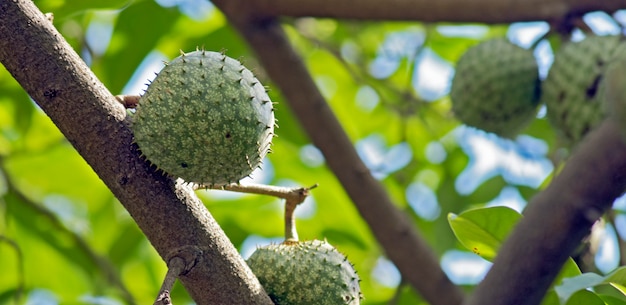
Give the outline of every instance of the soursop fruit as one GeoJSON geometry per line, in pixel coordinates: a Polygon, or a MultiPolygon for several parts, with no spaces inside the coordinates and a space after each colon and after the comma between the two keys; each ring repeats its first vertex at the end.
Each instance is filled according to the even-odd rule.
{"type": "Polygon", "coordinates": [[[547,117],[559,135],[563,139],[565,146],[572,147],[582,139],[588,132],[602,121],[607,116],[607,109],[605,101],[604,73],[616,54],[626,51],[624,44],[619,36],[589,36],[579,42],[570,42],[564,45],[556,52],[554,62],[542,86],[542,100],[545,104],[547,109],[547,117]]]}
{"type": "Polygon", "coordinates": [[[170,62],[163,68],[141,97],[132,124],[136,143],[144,156],[161,170],[174,177],[179,177],[188,182],[216,185],[222,185],[237,182],[248,175],[259,166],[264,156],[268,153],[273,136],[275,122],[272,103],[265,89],[252,73],[238,61],[220,53],[201,50],[183,54],[170,62]]]}
{"type": "Polygon", "coordinates": [[[606,106],[610,116],[613,116],[614,120],[619,124],[623,140],[626,140],[626,52],[620,52],[608,67],[604,78],[606,106]]]}
{"type": "Polygon", "coordinates": [[[346,257],[325,241],[315,240],[311,241],[286,241],[280,244],[274,244],[256,249],[247,262],[249,266],[276,305],[355,305],[360,304],[361,295],[358,275],[353,267],[346,257]]]}
{"type": "Polygon", "coordinates": [[[538,107],[540,82],[538,76],[538,66],[532,51],[520,47],[504,39],[491,39],[483,42],[468,49],[457,62],[455,75],[452,82],[450,94],[454,114],[464,124],[497,134],[503,137],[514,137],[535,117],[538,107]]]}

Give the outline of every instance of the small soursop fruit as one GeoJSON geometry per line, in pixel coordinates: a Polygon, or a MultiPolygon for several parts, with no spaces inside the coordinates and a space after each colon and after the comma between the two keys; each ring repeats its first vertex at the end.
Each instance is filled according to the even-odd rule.
{"type": "Polygon", "coordinates": [[[579,42],[571,42],[564,45],[556,52],[554,62],[542,86],[542,100],[545,104],[547,109],[547,117],[564,141],[566,146],[572,147],[582,139],[587,132],[600,123],[606,116],[607,109],[604,100],[604,84],[603,80],[605,71],[616,54],[626,51],[624,44],[619,36],[589,36],[579,42]]]}
{"type": "Polygon", "coordinates": [[[452,82],[450,94],[454,114],[464,124],[497,134],[503,137],[513,137],[527,125],[535,116],[538,108],[539,90],[538,66],[531,50],[524,49],[504,39],[492,39],[481,43],[468,49],[457,62],[455,75],[452,82]]]}
{"type": "Polygon", "coordinates": [[[219,185],[237,182],[248,175],[257,168],[270,148],[275,123],[272,104],[264,88],[251,72],[238,61],[219,53],[206,51],[196,51],[178,56],[163,68],[140,99],[132,126],[136,141],[142,153],[147,159],[169,175],[181,178],[188,182],[219,185]]]}
{"type": "Polygon", "coordinates": [[[288,241],[259,248],[252,254],[247,263],[275,304],[282,305],[341,305],[345,304],[356,305],[360,303],[361,296],[358,275],[346,257],[325,241],[314,240],[312,241],[288,241]]]}

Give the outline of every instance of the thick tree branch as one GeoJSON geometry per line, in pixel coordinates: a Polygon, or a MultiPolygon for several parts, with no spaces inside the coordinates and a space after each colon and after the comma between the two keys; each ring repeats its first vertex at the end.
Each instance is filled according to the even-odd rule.
{"type": "Polygon", "coordinates": [[[552,182],[549,187],[534,197],[525,211],[525,216],[502,247],[491,270],[466,304],[471,305],[493,304],[497,305],[538,304],[566,260],[589,232],[594,222],[611,207],[612,203],[626,188],[626,144],[621,136],[618,125],[613,119],[609,119],[589,135],[568,162],[563,170],[552,182]]]}
{"type": "Polygon", "coordinates": [[[363,217],[369,224],[373,233],[389,257],[401,271],[403,278],[413,285],[432,305],[450,305],[462,303],[463,295],[459,288],[452,284],[440,267],[437,257],[419,234],[408,217],[396,208],[380,182],[374,179],[357,154],[353,145],[316,86],[302,60],[289,43],[279,23],[274,19],[253,22],[241,15],[241,11],[231,10],[244,1],[235,1],[219,0],[214,2],[230,19],[251,45],[271,78],[280,88],[292,109],[316,146],[322,151],[331,169],[338,178],[363,217]]]}
{"type": "Polygon", "coordinates": [[[252,1],[234,1],[221,5],[225,11],[254,11],[258,15],[268,16],[315,17],[324,17],[344,19],[387,20],[413,20],[427,22],[464,22],[503,23],[544,20],[560,20],[570,15],[575,15],[596,10],[610,12],[626,7],[626,0],[528,0],[524,1],[510,0],[440,0],[436,1],[422,0],[391,0],[387,1],[373,0],[302,0],[298,1],[284,0],[256,0],[252,1]]]}
{"type": "Polygon", "coordinates": [[[191,188],[159,174],[144,161],[133,144],[125,109],[100,82],[56,30],[48,19],[28,0],[0,1],[0,61],[29,94],[49,116],[129,212],[163,259],[168,262],[182,248],[196,246],[203,250],[197,264],[187,273],[179,277],[181,281],[194,300],[199,304],[273,304],[241,257],[191,188]]]}

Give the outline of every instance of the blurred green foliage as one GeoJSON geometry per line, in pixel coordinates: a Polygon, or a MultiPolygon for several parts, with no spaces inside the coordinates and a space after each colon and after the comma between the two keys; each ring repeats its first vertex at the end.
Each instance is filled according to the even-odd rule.
{"type": "MultiPolygon", "coordinates": [[[[67,304],[153,303],[165,272],[165,266],[128,214],[42,111],[35,105],[7,72],[0,67],[0,304],[44,300],[67,304]]],[[[414,90],[416,62],[424,50],[429,50],[452,65],[467,48],[480,40],[505,35],[506,26],[483,27],[484,34],[478,38],[444,35],[433,25],[395,22],[356,22],[306,18],[286,21],[284,27],[346,131],[355,144],[373,135],[382,138],[385,150],[405,142],[410,151],[410,160],[400,168],[382,173],[381,180],[398,207],[406,212],[439,256],[452,249],[466,251],[449,227],[447,215],[482,206],[496,198],[509,183],[497,175],[469,194],[460,194],[455,187],[456,179],[468,165],[469,158],[451,134],[459,124],[452,116],[447,95],[428,102],[414,90]],[[428,220],[416,213],[407,196],[407,189],[418,181],[435,195],[440,212],[428,220]],[[395,63],[395,68],[385,77],[373,77],[369,66],[382,54],[395,63]],[[391,34],[400,34],[414,40],[413,50],[398,50],[385,46],[391,34]],[[434,142],[442,149],[436,159],[428,152],[434,142]]],[[[42,11],[55,13],[54,24],[113,94],[121,93],[133,77],[146,77],[136,71],[149,54],[159,54],[168,59],[201,46],[209,50],[225,50],[227,55],[241,59],[269,88],[274,88],[251,51],[218,11],[209,8],[203,18],[193,18],[183,13],[179,7],[161,5],[153,0],[129,1],[37,0],[37,4],[42,11]],[[88,34],[96,24],[104,25],[101,40],[110,34],[110,41],[102,51],[89,43],[88,34]]],[[[377,270],[384,254],[335,177],[324,165],[278,90],[271,90],[271,97],[277,103],[278,134],[270,156],[267,183],[305,186],[320,183],[302,209],[308,209],[298,220],[300,239],[326,239],[347,255],[355,265],[362,279],[363,304],[424,304],[418,294],[392,275],[392,281],[381,279],[377,270]]],[[[250,237],[277,238],[283,235],[282,203],[274,198],[252,195],[222,196],[213,191],[198,191],[199,195],[236,247],[241,248],[250,237]]],[[[552,144],[554,137],[544,119],[538,119],[527,132],[552,144]]],[[[185,304],[192,301],[178,284],[173,293],[174,304],[185,304]]],[[[518,186],[522,197],[528,199],[537,191],[534,187],[518,186]]]]}

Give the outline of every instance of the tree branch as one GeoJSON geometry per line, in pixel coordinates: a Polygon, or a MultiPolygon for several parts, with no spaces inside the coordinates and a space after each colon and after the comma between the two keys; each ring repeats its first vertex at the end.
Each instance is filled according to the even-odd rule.
{"type": "Polygon", "coordinates": [[[177,250],[190,246],[196,246],[203,250],[200,259],[188,273],[180,276],[180,280],[197,304],[273,304],[236,250],[191,188],[162,175],[141,159],[133,140],[124,108],[95,76],[56,30],[48,19],[29,0],[0,1],[0,61],[29,94],[48,115],[124,206],[165,261],[169,261],[177,250]]]}
{"type": "Polygon", "coordinates": [[[224,2],[221,6],[224,11],[250,11],[263,16],[322,17],[346,19],[385,20],[412,20],[426,22],[462,22],[505,23],[525,21],[550,20],[560,20],[572,14],[580,14],[592,11],[603,11],[611,13],[615,11],[626,7],[626,0],[529,0],[525,1],[507,0],[440,0],[436,1],[422,0],[392,0],[382,2],[378,0],[302,0],[298,1],[284,0],[256,0],[252,1],[233,1],[229,3],[224,2]]]}
{"type": "Polygon", "coordinates": [[[274,19],[259,20],[258,16],[247,15],[238,10],[234,9],[249,2],[219,0],[212,2],[221,9],[252,46],[272,80],[278,85],[293,111],[313,142],[323,153],[330,168],[338,178],[388,256],[395,264],[401,272],[403,277],[419,291],[426,300],[435,305],[454,305],[462,303],[463,295],[460,289],[451,283],[440,267],[437,257],[419,234],[408,217],[395,207],[382,185],[372,177],[371,173],[358,156],[350,140],[316,86],[302,60],[289,43],[279,23],[274,19]]]}
{"type": "Polygon", "coordinates": [[[626,145],[620,134],[618,124],[612,119],[608,119],[596,130],[591,132],[570,159],[562,171],[551,183],[549,187],[534,197],[525,210],[525,216],[517,226],[502,247],[490,271],[469,300],[464,304],[471,305],[492,304],[496,305],[539,304],[543,296],[567,259],[589,232],[594,222],[610,208],[613,202],[626,188],[626,145]]]}

